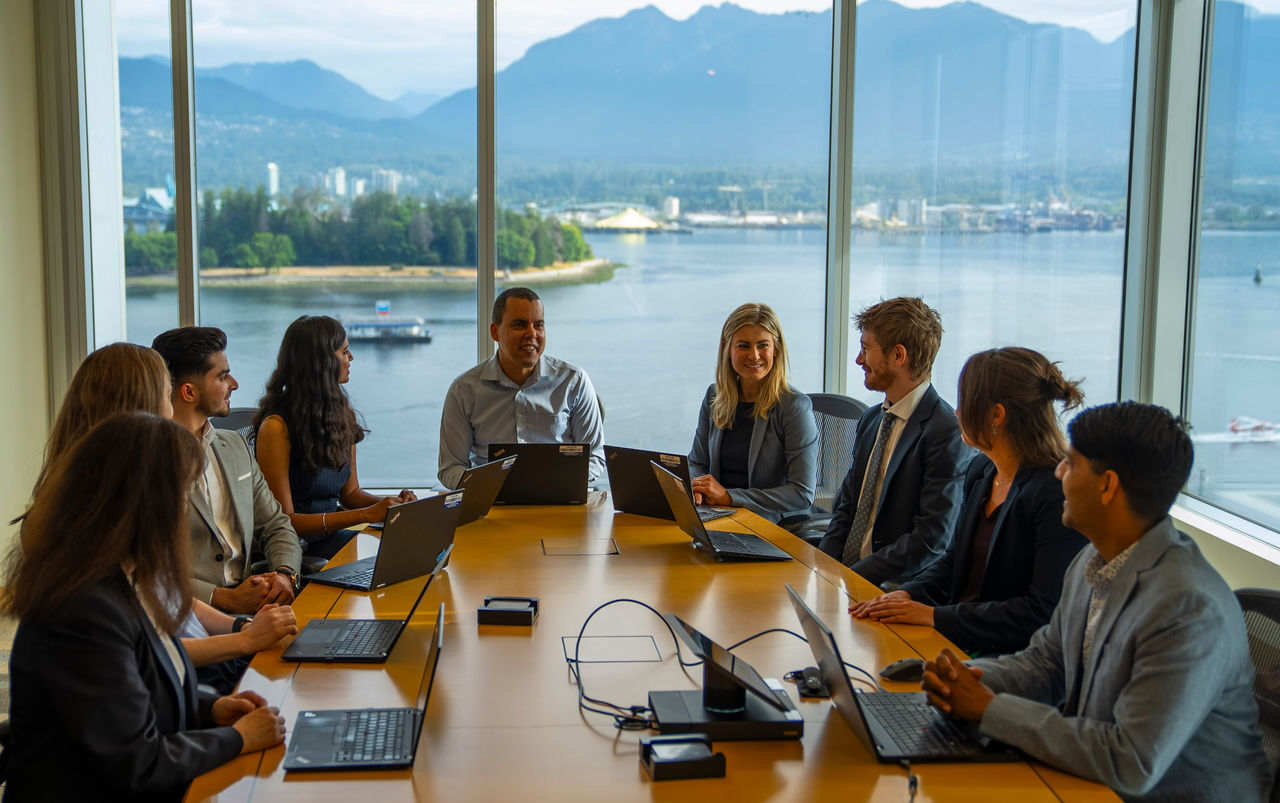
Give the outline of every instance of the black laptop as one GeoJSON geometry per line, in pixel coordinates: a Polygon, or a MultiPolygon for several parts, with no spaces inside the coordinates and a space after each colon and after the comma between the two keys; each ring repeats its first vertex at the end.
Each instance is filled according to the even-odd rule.
{"type": "MultiPolygon", "coordinates": [[[[690,475],[687,458],[682,455],[606,445],[604,449],[611,495],[615,509],[621,512],[670,520],[674,520],[674,516],[650,468],[650,462],[656,462],[677,476],[689,487],[690,475]]],[[[696,505],[698,516],[704,522],[735,514],[735,509],[696,505]]]]}
{"type": "Polygon", "coordinates": [[[488,447],[488,460],[493,461],[519,454],[519,459],[496,497],[495,504],[512,505],[557,505],[586,504],[589,471],[590,445],[584,444],[535,443],[490,443],[488,447]]]}
{"type": "Polygon", "coordinates": [[[881,763],[916,762],[1001,762],[1022,760],[1024,756],[1012,747],[978,736],[976,724],[955,722],[929,703],[924,692],[866,692],[854,689],[845,670],[834,636],[791,586],[787,585],[787,590],[821,674],[837,710],[881,763]]]}
{"type": "Polygon", "coordinates": [[[712,530],[707,530],[698,516],[686,486],[678,477],[655,462],[650,464],[653,473],[681,530],[691,537],[698,546],[711,552],[720,560],[792,560],[791,556],[774,545],[754,534],[712,530]]]}
{"type": "Polygon", "coordinates": [[[282,659],[298,661],[375,663],[385,662],[396,642],[404,631],[434,578],[447,562],[452,549],[452,536],[450,542],[436,557],[435,567],[406,616],[402,619],[313,619],[303,628],[282,654],[282,659]]]}
{"type": "Polygon", "coordinates": [[[465,471],[460,480],[458,489],[466,492],[459,512],[457,526],[461,527],[486,515],[516,464],[518,457],[513,455],[502,459],[492,461],[465,471]]]}
{"type": "Polygon", "coordinates": [[[414,708],[334,710],[309,710],[300,712],[295,720],[283,767],[288,771],[398,768],[412,767],[425,718],[425,714],[443,642],[444,603],[439,608],[434,630],[426,646],[423,671],[414,708]]]}
{"type": "Polygon", "coordinates": [[[460,491],[426,498],[391,507],[387,510],[377,555],[329,568],[305,576],[305,580],[364,591],[370,591],[425,575],[436,567],[436,558],[445,547],[451,544],[465,494],[460,491]]]}

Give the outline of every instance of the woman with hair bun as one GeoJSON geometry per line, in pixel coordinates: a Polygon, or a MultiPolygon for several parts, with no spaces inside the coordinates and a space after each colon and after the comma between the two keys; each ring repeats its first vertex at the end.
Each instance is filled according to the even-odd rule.
{"type": "Polygon", "coordinates": [[[734,310],[723,325],[717,359],[716,380],[705,394],[689,459],[695,502],[746,508],[775,523],[789,513],[805,513],[813,503],[817,474],[817,430],[809,397],[786,382],[787,354],[779,320],[768,305],[748,302],[734,310]]]}
{"type": "Polygon", "coordinates": [[[382,497],[363,491],[356,470],[356,446],[366,434],[342,385],[348,382],[353,359],[344,327],[333,317],[303,315],[290,324],[283,337],[276,366],[267,383],[255,420],[257,458],[267,484],[305,543],[304,555],[329,559],[355,535],[354,527],[382,521],[389,506],[415,500],[417,495],[406,489],[396,496],[382,497]]]}
{"type": "Polygon", "coordinates": [[[856,618],[932,626],[967,652],[995,655],[1026,648],[1032,634],[1048,621],[1060,597],[1065,569],[1087,540],[1062,523],[1064,496],[1054,468],[1066,453],[1066,441],[1059,426],[1054,402],[1070,410],[1084,402],[1077,382],[1066,380],[1056,365],[1032,349],[1009,347],[980,352],[969,357],[960,375],[956,413],[965,442],[982,452],[968,466],[964,484],[964,501],[949,548],[937,562],[893,592],[856,604],[850,609],[856,618]]]}

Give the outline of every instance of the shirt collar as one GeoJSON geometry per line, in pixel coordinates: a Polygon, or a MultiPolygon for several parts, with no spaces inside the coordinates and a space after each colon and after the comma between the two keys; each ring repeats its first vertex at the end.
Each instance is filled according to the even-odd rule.
{"type": "Polygon", "coordinates": [[[1105,560],[1100,553],[1095,553],[1087,562],[1085,568],[1085,579],[1096,592],[1105,592],[1114,581],[1134,551],[1141,538],[1109,561],[1105,560]]]}
{"type": "Polygon", "coordinates": [[[930,386],[930,382],[926,380],[922,382],[913,389],[897,402],[891,405],[886,402],[883,406],[886,411],[892,414],[900,420],[905,421],[911,416],[930,386]]]}
{"type": "Polygon", "coordinates": [[[501,366],[498,354],[494,353],[483,365],[480,375],[481,380],[492,381],[511,388],[518,389],[527,388],[534,384],[541,376],[545,355],[541,355],[530,376],[523,385],[517,385],[515,381],[505,374],[501,366]]]}
{"type": "Polygon", "coordinates": [[[211,445],[215,436],[215,428],[207,418],[201,433],[202,446],[207,447],[211,445]]]}

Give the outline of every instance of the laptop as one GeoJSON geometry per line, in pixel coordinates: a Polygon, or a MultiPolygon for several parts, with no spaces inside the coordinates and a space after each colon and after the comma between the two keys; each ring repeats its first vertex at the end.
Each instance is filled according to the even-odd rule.
{"type": "Polygon", "coordinates": [[[309,622],[283,652],[282,658],[286,660],[332,662],[380,663],[386,661],[396,642],[407,626],[435,575],[444,567],[452,550],[451,542],[437,555],[435,567],[404,619],[315,619],[309,622]]]}
{"type": "Polygon", "coordinates": [[[589,469],[590,446],[586,444],[534,443],[490,443],[488,447],[488,460],[493,461],[519,454],[520,459],[510,472],[495,500],[495,504],[514,505],[553,505],[586,504],[589,469]]]}
{"type": "Polygon", "coordinates": [[[754,534],[711,530],[707,530],[698,516],[686,485],[674,474],[655,462],[650,462],[651,469],[665,497],[679,527],[694,540],[695,544],[713,553],[719,560],[792,560],[791,556],[774,545],[754,534]]]}
{"type": "Polygon", "coordinates": [[[305,575],[305,580],[363,591],[370,591],[425,575],[436,567],[436,558],[451,542],[465,494],[460,491],[421,499],[388,508],[377,555],[305,575]]]}
{"type": "Polygon", "coordinates": [[[1014,748],[978,735],[976,723],[957,723],[928,703],[924,692],[904,693],[855,691],[848,677],[833,634],[807,605],[791,586],[786,585],[788,593],[820,672],[837,710],[881,763],[949,761],[954,762],[1002,762],[1023,760],[1024,756],[1014,748]]]}
{"type": "Polygon", "coordinates": [[[466,491],[459,511],[457,526],[461,527],[486,515],[509,476],[517,460],[517,456],[513,455],[502,459],[496,460],[467,470],[461,477],[458,490],[466,491]]]}
{"type": "MultiPolygon", "coordinates": [[[[691,479],[687,458],[682,455],[605,445],[604,449],[610,488],[615,510],[674,521],[674,516],[650,468],[650,462],[657,462],[682,480],[688,488],[691,479]]],[[[704,522],[732,515],[736,509],[696,505],[698,516],[704,522]]]]}
{"type": "Polygon", "coordinates": [[[445,607],[442,602],[430,640],[426,644],[426,654],[415,707],[409,708],[301,711],[296,718],[284,762],[286,771],[399,768],[412,767],[425,718],[426,709],[443,642],[445,607]]]}

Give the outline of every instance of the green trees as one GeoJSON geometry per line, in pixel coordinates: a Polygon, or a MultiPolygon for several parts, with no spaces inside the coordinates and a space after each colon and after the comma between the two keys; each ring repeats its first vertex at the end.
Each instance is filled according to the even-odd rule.
{"type": "MultiPolygon", "coordinates": [[[[203,192],[199,216],[200,267],[276,268],[289,265],[407,265],[474,266],[476,262],[476,208],[473,201],[459,199],[424,199],[375,193],[356,198],[347,209],[339,206],[318,190],[296,190],[288,200],[271,201],[260,187],[256,192],[242,188],[203,192]]],[[[578,227],[548,220],[532,209],[522,213],[504,209],[499,213],[498,262],[500,268],[545,267],[557,261],[579,261],[593,256],[578,227]]],[[[176,268],[176,238],[173,233],[126,236],[126,265],[131,274],[170,271],[176,268]]]]}

